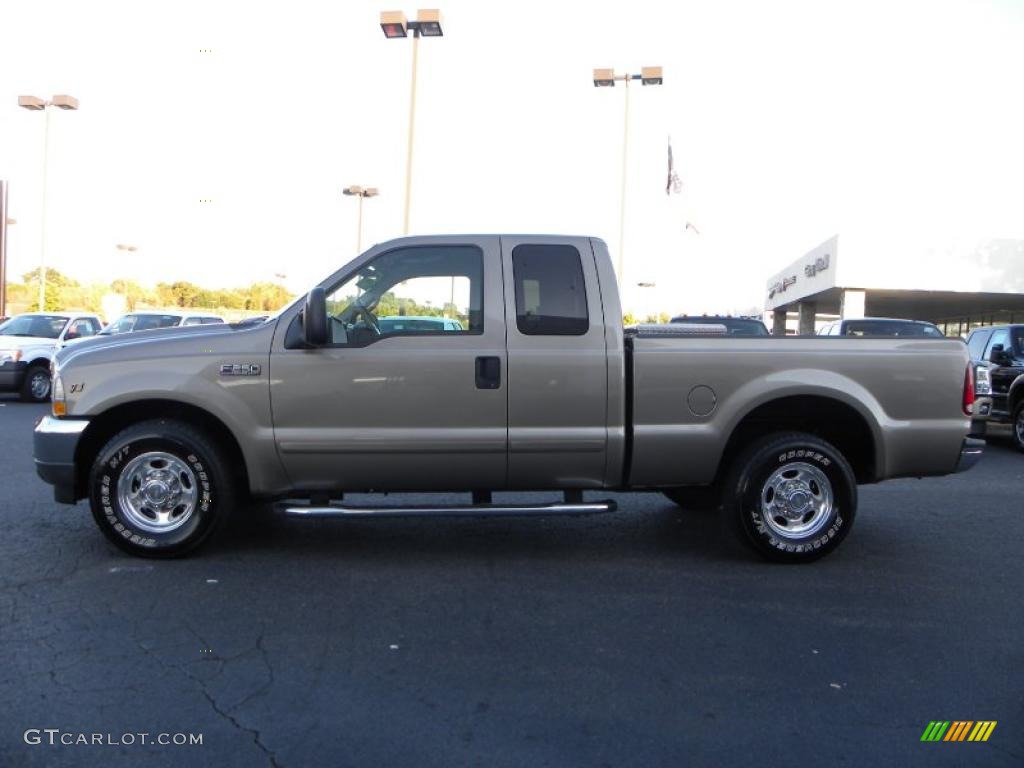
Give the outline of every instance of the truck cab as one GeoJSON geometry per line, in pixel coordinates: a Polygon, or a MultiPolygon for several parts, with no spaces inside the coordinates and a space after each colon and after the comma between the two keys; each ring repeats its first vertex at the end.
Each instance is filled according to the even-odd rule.
{"type": "Polygon", "coordinates": [[[617,300],[602,294],[590,238],[496,237],[443,238],[439,243],[376,248],[322,286],[328,335],[320,342],[306,343],[302,311],[286,312],[271,349],[272,387],[277,445],[289,480],[304,487],[330,489],[341,485],[398,490],[441,490],[460,485],[472,490],[560,487],[568,482],[579,488],[616,486],[622,481],[621,447],[622,323],[617,300]],[[379,316],[421,315],[429,311],[458,322],[427,331],[377,321],[379,316]],[[620,411],[618,432],[609,435],[606,416],[610,408],[620,411]],[[609,371],[609,343],[618,363],[609,371]],[[618,460],[609,466],[610,445],[618,460]]]}

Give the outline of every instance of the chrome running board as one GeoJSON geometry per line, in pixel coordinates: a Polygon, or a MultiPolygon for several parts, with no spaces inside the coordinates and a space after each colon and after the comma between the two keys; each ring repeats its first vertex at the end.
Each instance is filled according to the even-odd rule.
{"type": "Polygon", "coordinates": [[[617,502],[608,500],[599,502],[577,503],[554,503],[539,505],[512,505],[490,504],[441,506],[389,506],[373,507],[338,505],[318,506],[305,506],[280,503],[275,506],[288,516],[301,518],[406,517],[436,516],[440,517],[457,516],[551,516],[562,515],[577,516],[607,513],[615,511],[617,502]]]}

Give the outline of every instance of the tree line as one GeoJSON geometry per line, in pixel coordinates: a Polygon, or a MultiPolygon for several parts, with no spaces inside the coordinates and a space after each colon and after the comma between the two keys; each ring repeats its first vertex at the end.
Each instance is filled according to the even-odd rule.
{"type": "MultiPolygon", "coordinates": [[[[142,285],[131,279],[117,279],[108,284],[99,283],[83,284],[54,269],[46,269],[46,294],[44,311],[72,310],[101,312],[103,296],[113,293],[124,297],[128,312],[143,308],[189,308],[246,310],[264,312],[276,311],[295,298],[283,285],[270,282],[259,282],[243,287],[224,289],[209,289],[187,281],[161,282],[152,287],[142,285]]],[[[9,283],[7,287],[7,304],[25,306],[27,311],[38,311],[39,268],[22,275],[22,283],[9,283]]]]}

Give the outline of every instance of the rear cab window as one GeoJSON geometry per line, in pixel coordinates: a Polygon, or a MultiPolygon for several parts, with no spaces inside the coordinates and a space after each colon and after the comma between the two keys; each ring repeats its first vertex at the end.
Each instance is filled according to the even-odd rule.
{"type": "Polygon", "coordinates": [[[515,247],[512,252],[515,289],[516,322],[519,332],[525,335],[574,336],[586,334],[590,326],[584,277],[580,253],[574,246],[561,244],[523,244],[515,247]]]}

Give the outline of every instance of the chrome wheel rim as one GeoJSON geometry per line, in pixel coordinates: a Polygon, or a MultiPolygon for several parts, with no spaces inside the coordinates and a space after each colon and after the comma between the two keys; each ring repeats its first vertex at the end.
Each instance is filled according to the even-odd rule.
{"type": "Polygon", "coordinates": [[[776,469],[761,488],[761,509],[764,521],[768,528],[779,537],[785,539],[803,539],[815,534],[825,526],[832,512],[834,495],[831,483],[823,472],[815,466],[804,462],[792,462],[776,469]]]}
{"type": "Polygon", "coordinates": [[[49,395],[50,389],[50,377],[48,373],[41,371],[33,373],[29,384],[31,393],[34,398],[40,400],[44,399],[49,395]]]}
{"type": "Polygon", "coordinates": [[[149,533],[168,533],[182,526],[191,516],[195,510],[199,495],[196,478],[191,468],[179,458],[169,453],[156,451],[141,454],[128,463],[118,480],[117,491],[121,508],[126,518],[134,526],[149,533]]]}

